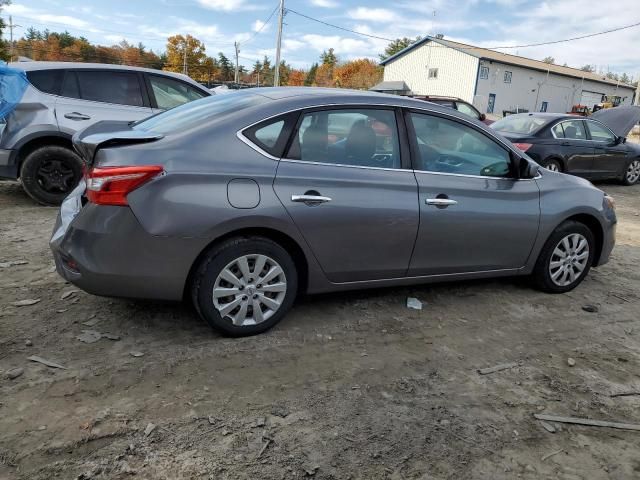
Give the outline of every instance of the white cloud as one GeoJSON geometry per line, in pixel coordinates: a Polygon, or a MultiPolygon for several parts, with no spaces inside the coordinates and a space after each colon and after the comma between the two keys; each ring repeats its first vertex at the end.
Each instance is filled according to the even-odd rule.
{"type": "Polygon", "coordinates": [[[310,0],[311,5],[322,8],[337,8],[340,4],[336,1],[332,0],[310,0]]]}
{"type": "Polygon", "coordinates": [[[399,16],[394,11],[382,8],[377,8],[360,7],[349,11],[348,15],[351,19],[375,22],[394,22],[399,20],[399,16]]]}
{"type": "Polygon", "coordinates": [[[90,23],[73,16],[51,14],[17,4],[11,4],[4,7],[3,10],[8,14],[16,15],[42,25],[55,24],[62,26],[81,28],[90,31],[97,31],[90,23]]]}
{"type": "Polygon", "coordinates": [[[268,26],[266,26],[265,22],[260,20],[256,20],[253,24],[252,29],[252,31],[257,32],[263,32],[268,31],[268,26]]]}
{"type": "Polygon", "coordinates": [[[246,0],[198,0],[198,3],[203,7],[213,10],[229,12],[233,11],[252,10],[258,10],[263,8],[261,6],[252,4],[246,3],[246,0]]]}

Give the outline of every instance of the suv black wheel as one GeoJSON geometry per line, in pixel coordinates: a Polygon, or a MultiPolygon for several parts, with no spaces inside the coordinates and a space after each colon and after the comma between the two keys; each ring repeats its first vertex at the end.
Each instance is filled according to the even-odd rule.
{"type": "Polygon", "coordinates": [[[543,247],[536,263],[532,277],[537,287],[542,290],[549,293],[563,293],[571,290],[580,284],[588,273],[592,265],[595,252],[595,240],[592,231],[584,224],[574,221],[566,221],[556,228],[543,247]]]}
{"type": "Polygon", "coordinates": [[[213,248],[203,259],[195,276],[191,291],[193,303],[199,313],[211,326],[225,335],[238,337],[258,334],[270,329],[282,319],[292,306],[297,292],[297,273],[295,265],[289,254],[278,244],[266,238],[260,237],[248,237],[231,239],[213,248]]]}
{"type": "Polygon", "coordinates": [[[40,204],[53,206],[61,204],[64,199],[76,186],[82,175],[82,159],[68,148],[53,145],[38,148],[27,155],[21,167],[20,178],[23,187],[27,194],[40,204]]]}

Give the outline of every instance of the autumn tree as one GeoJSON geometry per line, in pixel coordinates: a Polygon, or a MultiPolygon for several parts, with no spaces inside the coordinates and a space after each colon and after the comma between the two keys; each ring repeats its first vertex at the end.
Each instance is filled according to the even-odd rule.
{"type": "Polygon", "coordinates": [[[375,62],[369,59],[358,59],[337,65],[334,70],[334,80],[335,86],[343,88],[362,89],[368,89],[381,81],[383,72],[381,67],[375,62]]]}
{"type": "Polygon", "coordinates": [[[380,60],[383,60],[397,53],[412,44],[420,40],[423,37],[417,36],[414,40],[406,37],[396,39],[389,43],[385,49],[384,53],[379,55],[380,60]]]}
{"type": "Polygon", "coordinates": [[[287,86],[304,86],[305,84],[306,76],[304,71],[299,69],[292,69],[289,74],[288,79],[287,86]]]}
{"type": "Polygon", "coordinates": [[[186,74],[191,67],[197,67],[203,63],[206,57],[205,48],[201,41],[190,35],[176,35],[168,38],[166,50],[167,56],[167,62],[163,70],[175,72],[183,72],[186,62],[186,74]]]}

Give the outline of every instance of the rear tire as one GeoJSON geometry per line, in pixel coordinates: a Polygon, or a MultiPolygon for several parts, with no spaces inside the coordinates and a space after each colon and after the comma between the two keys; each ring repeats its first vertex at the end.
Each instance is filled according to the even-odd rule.
{"type": "Polygon", "coordinates": [[[191,290],[192,301],[201,317],[222,334],[235,337],[248,336],[261,333],[273,327],[283,318],[293,305],[298,287],[297,270],[291,257],[280,245],[266,238],[260,237],[245,237],[231,239],[213,248],[202,260],[195,275],[191,290]]]}
{"type": "Polygon", "coordinates": [[[562,293],[570,291],[579,285],[588,273],[592,265],[594,257],[596,244],[593,232],[585,224],[575,221],[566,221],[554,230],[541,250],[532,275],[533,282],[540,290],[550,293],[562,293]]]}
{"type": "Polygon", "coordinates": [[[563,170],[562,165],[560,161],[556,159],[546,159],[543,163],[543,167],[550,171],[563,172],[563,170]]]}
{"type": "Polygon", "coordinates": [[[625,170],[621,181],[624,186],[630,186],[636,184],[640,178],[640,159],[633,159],[629,164],[625,170]]]}
{"type": "Polygon", "coordinates": [[[24,191],[37,202],[43,205],[54,206],[60,205],[64,199],[77,185],[82,175],[83,162],[79,156],[69,149],[61,146],[50,145],[38,148],[27,155],[21,166],[20,178],[24,191]]]}

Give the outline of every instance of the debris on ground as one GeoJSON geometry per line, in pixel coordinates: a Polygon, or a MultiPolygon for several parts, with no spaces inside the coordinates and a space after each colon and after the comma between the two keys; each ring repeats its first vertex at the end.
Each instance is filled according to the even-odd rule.
{"type": "Polygon", "coordinates": [[[543,462],[549,458],[560,453],[564,452],[564,449],[561,449],[547,454],[541,458],[542,463],[543,462]]]}
{"type": "Polygon", "coordinates": [[[286,406],[282,405],[273,405],[271,409],[271,414],[282,418],[286,418],[290,413],[290,411],[286,406]]]}
{"type": "Polygon", "coordinates": [[[423,304],[421,301],[414,297],[408,297],[407,300],[406,304],[407,308],[418,310],[422,310],[423,306],[423,304]]]}
{"type": "Polygon", "coordinates": [[[510,363],[501,364],[491,367],[476,370],[481,375],[485,375],[493,373],[504,370],[513,368],[518,366],[518,364],[514,362],[510,363]]]}
{"type": "Polygon", "coordinates": [[[19,377],[24,373],[24,369],[22,368],[15,368],[8,370],[5,374],[6,378],[10,379],[11,380],[15,379],[19,377]]]}
{"type": "Polygon", "coordinates": [[[78,290],[70,290],[66,292],[64,292],[61,296],[61,300],[65,300],[65,299],[69,298],[78,292],[78,290]]]}
{"type": "Polygon", "coordinates": [[[82,330],[82,333],[75,338],[83,343],[87,343],[89,344],[98,342],[102,338],[102,334],[100,332],[93,330],[82,330]]]}
{"type": "Polygon", "coordinates": [[[544,414],[533,414],[536,419],[554,422],[576,424],[588,426],[606,427],[618,429],[640,431],[640,424],[631,424],[625,423],[596,420],[574,417],[568,417],[544,414]]]}
{"type": "Polygon", "coordinates": [[[583,306],[582,309],[583,310],[590,313],[596,313],[599,311],[598,307],[594,305],[589,304],[583,306]]]}
{"type": "Polygon", "coordinates": [[[567,363],[569,367],[572,367],[576,365],[576,360],[570,357],[567,359],[567,363]]]}
{"type": "Polygon", "coordinates": [[[146,437],[147,437],[156,429],[156,425],[152,423],[149,423],[146,427],[144,431],[145,438],[146,437]]]}
{"type": "Polygon", "coordinates": [[[118,335],[116,334],[107,333],[103,333],[101,337],[106,338],[113,341],[118,341],[122,338],[118,335]]]}
{"type": "Polygon", "coordinates": [[[89,327],[93,327],[99,323],[101,319],[95,318],[95,315],[92,315],[91,317],[87,319],[87,321],[81,323],[84,325],[89,327]]]}
{"type": "Polygon", "coordinates": [[[305,467],[304,471],[307,476],[314,476],[317,471],[318,471],[320,467],[317,465],[315,465],[311,467],[305,467]]]}
{"type": "Polygon", "coordinates": [[[11,261],[5,262],[0,262],[0,268],[8,268],[14,266],[24,265],[29,263],[28,261],[22,260],[15,260],[11,261]]]}
{"type": "Polygon", "coordinates": [[[134,351],[130,352],[130,355],[137,358],[140,357],[144,356],[144,353],[139,351],[134,351]]]}
{"type": "Polygon", "coordinates": [[[25,342],[25,346],[33,346],[33,344],[32,340],[28,339],[26,339],[25,342]]]}
{"type": "Polygon", "coordinates": [[[557,431],[557,429],[551,424],[547,422],[543,421],[541,421],[541,424],[545,430],[546,430],[550,433],[556,433],[557,431]]]}
{"type": "Polygon", "coordinates": [[[640,396],[640,391],[629,391],[627,392],[613,393],[608,396],[611,398],[619,397],[632,396],[640,396]]]}
{"type": "Polygon", "coordinates": [[[25,300],[20,300],[12,303],[12,305],[16,307],[31,306],[36,304],[40,302],[42,300],[40,299],[23,299],[25,300]]]}
{"type": "Polygon", "coordinates": [[[266,442],[263,445],[256,457],[256,459],[259,459],[271,443],[271,439],[269,438],[265,438],[266,442]]]}
{"type": "Polygon", "coordinates": [[[29,356],[28,360],[42,364],[48,366],[52,368],[65,369],[65,370],[68,368],[59,364],[45,359],[38,356],[29,356]]]}

